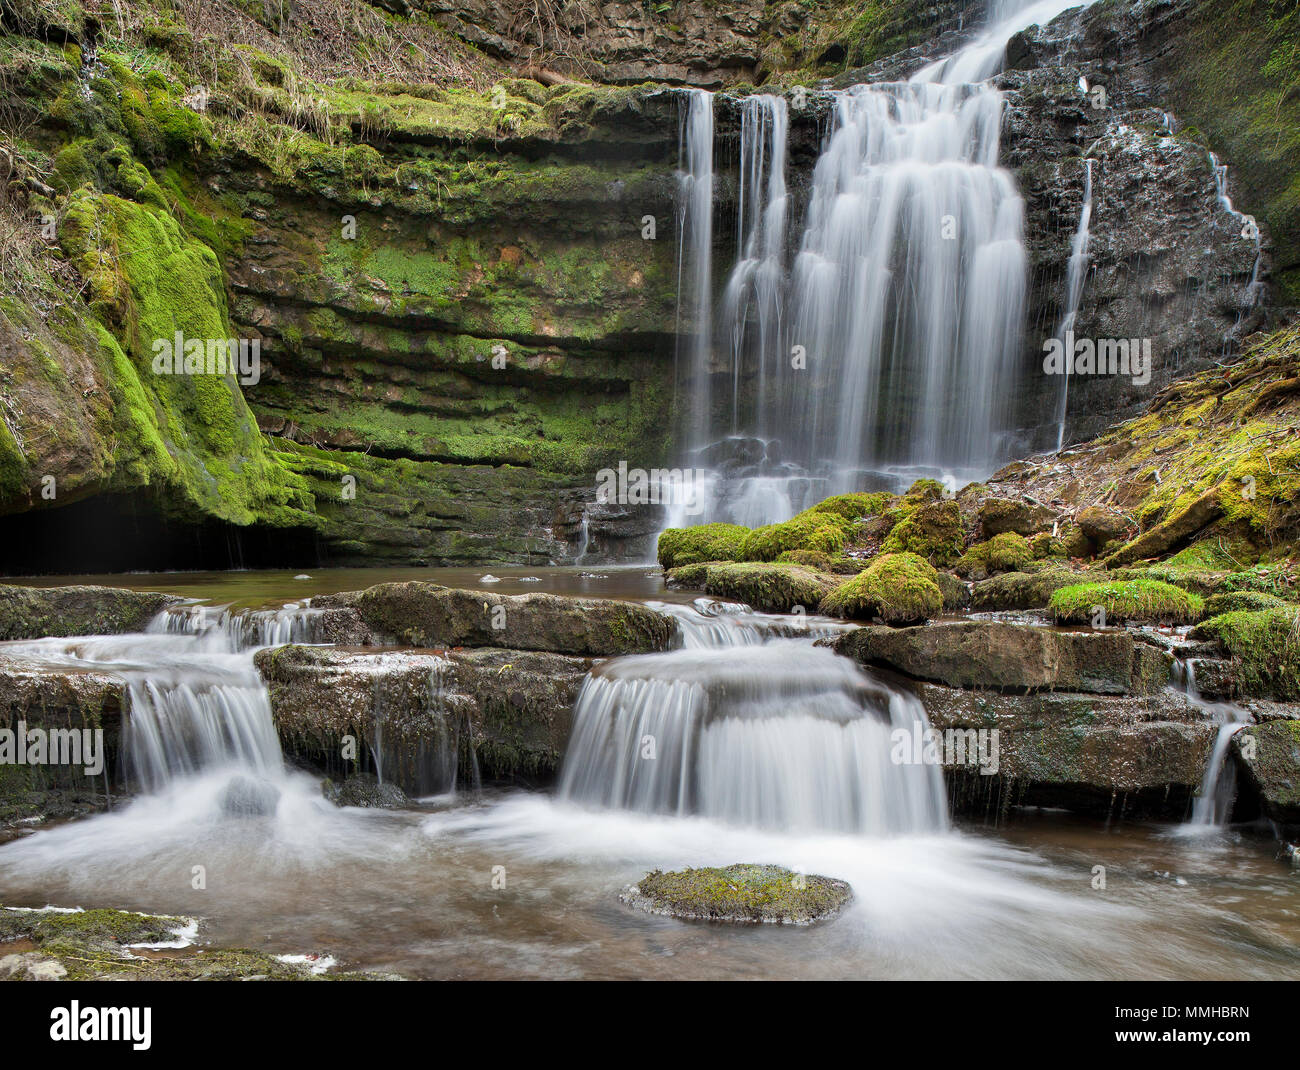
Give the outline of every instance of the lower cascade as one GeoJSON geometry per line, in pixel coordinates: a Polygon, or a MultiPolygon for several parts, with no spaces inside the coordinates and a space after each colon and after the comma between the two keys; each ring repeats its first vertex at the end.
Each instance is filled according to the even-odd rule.
{"type": "Polygon", "coordinates": [[[890,752],[895,731],[926,724],[920,701],[869,678],[848,660],[801,639],[763,637],[755,624],[753,642],[741,644],[724,635],[707,647],[699,641],[710,633],[697,631],[686,648],[666,653],[620,658],[601,666],[588,677],[576,703],[573,729],[558,788],[562,800],[649,813],[704,816],[736,824],[785,831],[830,831],[878,836],[941,831],[947,827],[946,798],[940,772],[934,765],[896,764],[890,752]]]}

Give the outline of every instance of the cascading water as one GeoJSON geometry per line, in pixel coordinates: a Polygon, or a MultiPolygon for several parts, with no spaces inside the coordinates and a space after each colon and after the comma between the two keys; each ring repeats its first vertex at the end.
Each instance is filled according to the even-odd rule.
{"type": "Polygon", "coordinates": [[[561,800],[648,813],[704,816],[735,824],[785,831],[829,831],[877,836],[940,831],[947,827],[947,805],[941,775],[935,766],[896,764],[891,755],[892,731],[926,723],[920,702],[866,677],[851,661],[801,639],[773,638],[768,619],[751,619],[741,606],[727,612],[706,604],[714,623],[728,619],[735,627],[718,629],[679,613],[684,649],[667,653],[620,658],[598,667],[586,681],[578,699],[559,789],[561,800]]]}
{"type": "Polygon", "coordinates": [[[1174,681],[1186,694],[1190,702],[1206,710],[1220,725],[1194,801],[1191,815],[1183,827],[1187,832],[1222,827],[1228,822],[1236,795],[1236,767],[1228,755],[1233,736],[1248,724],[1248,715],[1234,704],[1210,702],[1203,698],[1196,683],[1195,660],[1175,662],[1174,681]]]}
{"type": "MultiPolygon", "coordinates": [[[[1086,159],[1083,198],[1079,222],[1071,246],[1071,253],[1067,270],[1066,293],[1063,316],[1056,336],[1064,341],[1068,332],[1073,330],[1081,302],[1089,261],[1089,248],[1093,193],[1093,160],[1086,159]]],[[[1069,374],[1062,376],[1062,389],[1058,412],[1058,431],[1056,448],[1059,452],[1064,446],[1068,400],[1069,374]]]]}
{"type": "MultiPolygon", "coordinates": [[[[1024,207],[1011,174],[998,166],[1003,97],[984,81],[999,70],[1007,43],[1016,32],[1080,5],[1079,0],[1007,0],[994,6],[990,27],[961,51],[924,67],[907,83],[860,85],[835,95],[832,129],[814,172],[806,217],[791,265],[785,265],[788,200],[785,178],[787,115],[780,97],[755,97],[743,103],[740,162],[741,192],[737,259],[724,292],[719,323],[698,318],[688,404],[696,418],[687,439],[691,464],[719,472],[708,507],[696,521],[729,520],[750,525],[781,520],[830,492],[901,487],[922,474],[955,482],[986,476],[1004,457],[1021,346],[1028,261],[1023,236],[1024,207]],[[710,359],[715,349],[731,360],[730,404],[714,403],[710,359]],[[699,411],[712,414],[712,423],[700,428],[699,411]]],[[[697,91],[689,99],[684,155],[693,176],[710,150],[692,137],[712,136],[712,124],[696,119],[705,108],[697,91]]],[[[702,183],[693,180],[685,219],[713,230],[699,199],[702,183]]],[[[683,254],[695,264],[702,234],[686,229],[683,254]]],[[[693,287],[682,290],[682,304],[707,310],[708,299],[693,287]]]]}

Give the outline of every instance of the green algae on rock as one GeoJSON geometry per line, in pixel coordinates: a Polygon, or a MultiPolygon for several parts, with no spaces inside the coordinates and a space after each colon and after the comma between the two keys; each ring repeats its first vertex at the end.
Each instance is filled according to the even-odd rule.
{"type": "Polygon", "coordinates": [[[736,864],[723,868],[698,868],[672,872],[652,871],[621,894],[622,901],[645,911],[684,919],[739,923],[770,923],[808,925],[835,917],[853,897],[848,883],[823,876],[806,875],[775,865],[736,864]]]}
{"type": "Polygon", "coordinates": [[[944,597],[939,585],[937,571],[923,558],[911,553],[884,553],[874,559],[863,572],[838,587],[822,599],[820,610],[826,614],[863,619],[877,617],[890,623],[912,623],[937,616],[943,607],[944,597]]]}
{"type": "Polygon", "coordinates": [[[1097,583],[1084,583],[1059,588],[1052,593],[1049,605],[1058,623],[1090,623],[1100,615],[1100,624],[1116,624],[1128,621],[1159,624],[1188,624],[1200,619],[1204,611],[1204,602],[1199,596],[1158,580],[1137,579],[1097,583]]]}

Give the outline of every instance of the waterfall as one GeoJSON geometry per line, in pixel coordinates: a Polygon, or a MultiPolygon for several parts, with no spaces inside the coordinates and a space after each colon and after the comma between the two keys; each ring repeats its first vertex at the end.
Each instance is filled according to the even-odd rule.
{"type": "Polygon", "coordinates": [[[691,340],[686,353],[692,385],[685,415],[687,441],[695,445],[703,442],[709,430],[711,407],[710,377],[712,357],[712,257],[713,150],[714,130],[712,93],[693,89],[689,92],[681,139],[684,168],[678,175],[679,188],[678,339],[683,335],[683,311],[691,328],[691,340]]]}
{"type": "MultiPolygon", "coordinates": [[[[1007,42],[1016,32],[1081,5],[1077,0],[1003,0],[993,5],[989,27],[957,53],[924,66],[909,82],[860,85],[834,94],[831,129],[813,173],[809,201],[798,241],[788,241],[790,217],[786,178],[788,117],[784,99],[768,95],[748,98],[742,106],[736,258],[713,323],[708,297],[694,287],[708,275],[691,274],[678,305],[696,312],[688,399],[695,422],[686,443],[691,463],[714,470],[717,480],[711,507],[694,521],[724,520],[751,525],[783,520],[826,494],[859,489],[900,489],[922,474],[956,483],[987,476],[1007,455],[1021,353],[1028,262],[1024,238],[1024,205],[1011,174],[999,166],[1002,95],[985,81],[1000,69],[1007,42]],[[730,362],[729,405],[714,404],[712,395],[725,381],[712,373],[724,357],[730,362]],[[701,411],[713,419],[701,428],[701,411]]],[[[690,95],[683,150],[684,174],[712,174],[712,153],[699,139],[713,134],[698,90],[690,95]]],[[[683,230],[682,259],[699,264],[701,241],[712,240],[711,215],[700,202],[701,179],[683,184],[683,216],[700,230],[683,230]]]]}
{"type": "Polygon", "coordinates": [[[1187,695],[1189,702],[1209,712],[1220,725],[1195,798],[1191,815],[1183,827],[1190,831],[1224,826],[1229,819],[1236,794],[1236,768],[1228,753],[1233,736],[1249,723],[1249,715],[1234,704],[1210,702],[1203,698],[1197,686],[1194,660],[1177,660],[1173,668],[1174,683],[1187,695]]]}
{"type": "MultiPolygon", "coordinates": [[[[579,696],[559,787],[559,797],[573,802],[650,813],[703,816],[738,825],[790,831],[835,831],[877,836],[943,830],[948,820],[942,777],[936,766],[895,764],[891,756],[892,732],[925,724],[925,712],[916,698],[891,690],[862,673],[852,662],[806,640],[771,638],[757,625],[747,641],[724,635],[708,646],[709,631],[701,628],[681,651],[612,659],[591,672],[579,696]]],[[[740,617],[743,606],[727,612],[740,617]]]]}
{"type": "MultiPolygon", "coordinates": [[[[1093,160],[1086,158],[1083,198],[1079,222],[1072,240],[1067,272],[1066,292],[1062,319],[1056,336],[1064,341],[1068,332],[1073,330],[1080,305],[1089,262],[1089,247],[1093,192],[1093,160]]],[[[1067,364],[1067,374],[1062,375],[1061,399],[1058,408],[1058,431],[1056,447],[1057,451],[1063,450],[1066,424],[1069,378],[1067,364]]]]}
{"type": "Polygon", "coordinates": [[[1262,297],[1263,286],[1259,279],[1259,274],[1262,260],[1262,234],[1254,219],[1237,210],[1227,192],[1228,165],[1221,163],[1216,154],[1209,152],[1209,159],[1214,177],[1216,190],[1216,196],[1220,206],[1242,226],[1242,237],[1249,237],[1254,241],[1256,252],[1247,293],[1252,306],[1258,304],[1262,297]]]}

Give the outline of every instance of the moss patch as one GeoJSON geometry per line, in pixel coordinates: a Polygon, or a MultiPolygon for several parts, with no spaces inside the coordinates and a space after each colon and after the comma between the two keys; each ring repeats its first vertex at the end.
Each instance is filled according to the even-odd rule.
{"type": "Polygon", "coordinates": [[[893,624],[915,623],[939,615],[944,601],[936,570],[924,559],[912,553],[888,553],[877,556],[862,573],[838,587],[823,599],[820,606],[821,611],[831,615],[862,619],[878,618],[893,624]]]}
{"type": "Polygon", "coordinates": [[[1049,604],[1055,618],[1059,623],[1087,623],[1092,621],[1096,606],[1105,612],[1105,623],[1112,625],[1127,621],[1161,624],[1183,624],[1195,621],[1204,614],[1204,602],[1199,596],[1162,582],[1153,580],[1121,580],[1104,583],[1086,583],[1062,587],[1052,593],[1049,604]]]}
{"type": "Polygon", "coordinates": [[[705,868],[668,872],[653,870],[623,893],[622,900],[643,909],[686,919],[749,923],[773,923],[806,925],[835,916],[853,897],[848,883],[816,875],[805,876],[779,866],[738,864],[723,868],[705,868]]]}
{"type": "Polygon", "coordinates": [[[751,530],[743,526],[721,523],[711,523],[688,528],[668,529],[660,534],[657,545],[657,555],[660,565],[666,570],[682,565],[719,561],[742,559],[742,545],[751,530]]]}
{"type": "Polygon", "coordinates": [[[1199,624],[1193,635],[1219,640],[1235,660],[1236,674],[1244,694],[1290,702],[1300,700],[1300,608],[1286,607],[1258,611],[1238,610],[1219,615],[1199,624]]]}

